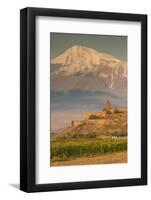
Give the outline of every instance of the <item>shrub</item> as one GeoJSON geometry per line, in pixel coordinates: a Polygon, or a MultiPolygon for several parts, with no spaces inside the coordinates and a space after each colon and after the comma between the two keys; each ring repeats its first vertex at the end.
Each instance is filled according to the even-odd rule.
{"type": "Polygon", "coordinates": [[[115,108],[114,109],[114,113],[116,114],[120,113],[119,109],[115,108]]]}
{"type": "Polygon", "coordinates": [[[96,119],[100,119],[102,118],[93,114],[92,113],[89,117],[90,120],[96,119]]]}
{"type": "Polygon", "coordinates": [[[110,115],[111,113],[112,115],[112,112],[108,110],[105,112],[110,115]]]}
{"type": "Polygon", "coordinates": [[[87,134],[87,138],[96,138],[97,137],[95,132],[91,132],[87,134]]]}
{"type": "Polygon", "coordinates": [[[72,138],[75,139],[85,139],[88,138],[86,139],[91,138],[96,138],[96,136],[95,132],[90,132],[86,133],[76,133],[72,134],[72,138]]]}
{"type": "Polygon", "coordinates": [[[127,131],[116,131],[112,133],[112,136],[122,137],[127,136],[127,131]]]}

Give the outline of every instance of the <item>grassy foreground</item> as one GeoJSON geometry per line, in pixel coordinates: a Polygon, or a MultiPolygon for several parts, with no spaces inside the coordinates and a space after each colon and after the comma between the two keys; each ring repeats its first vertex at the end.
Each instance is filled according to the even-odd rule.
{"type": "MultiPolygon", "coordinates": [[[[51,144],[51,166],[58,166],[59,161],[61,165],[65,165],[61,162],[64,161],[71,161],[66,163],[68,164],[66,165],[70,165],[74,159],[75,160],[80,159],[79,161],[76,161],[76,164],[81,164],[80,161],[84,163],[82,164],[86,164],[86,160],[90,159],[90,158],[98,156],[102,156],[111,154],[112,157],[114,155],[114,159],[117,156],[113,154],[113,153],[118,152],[122,152],[127,151],[127,138],[125,137],[121,137],[119,138],[114,138],[92,139],[88,139],[68,140],[62,141],[64,140],[58,141],[52,141],[51,144]],[[80,160],[85,159],[82,161],[80,160]]],[[[96,163],[96,160],[94,163],[94,159],[91,159],[90,165],[96,163]]],[[[110,163],[113,163],[112,158],[110,159],[110,163]]],[[[103,162],[99,159],[101,164],[103,162]]]]}

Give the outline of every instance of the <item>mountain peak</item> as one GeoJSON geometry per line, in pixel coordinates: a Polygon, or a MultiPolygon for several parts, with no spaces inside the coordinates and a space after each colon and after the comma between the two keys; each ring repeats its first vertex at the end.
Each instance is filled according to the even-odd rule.
{"type": "Polygon", "coordinates": [[[73,45],[70,49],[78,49],[86,47],[80,44],[75,44],[77,45],[73,45]]]}
{"type": "Polygon", "coordinates": [[[80,44],[75,44],[77,45],[74,45],[71,47],[66,51],[64,51],[69,53],[73,52],[78,53],[83,52],[83,54],[85,50],[86,52],[89,48],[84,46],[80,44]]]}
{"type": "Polygon", "coordinates": [[[51,60],[51,64],[60,64],[64,66],[76,66],[74,67],[80,66],[84,66],[86,67],[99,65],[102,61],[107,60],[114,60],[114,62],[118,62],[119,60],[115,58],[111,55],[104,53],[98,52],[97,50],[90,48],[89,48],[85,46],[80,44],[81,45],[77,44],[79,45],[74,45],[70,48],[68,49],[63,53],[55,58],[51,60]]]}
{"type": "Polygon", "coordinates": [[[51,86],[58,89],[58,91],[61,90],[77,89],[81,88],[81,86],[87,90],[89,88],[95,90],[107,88],[109,89],[120,88],[122,87],[122,89],[126,87],[127,73],[127,62],[125,62],[116,58],[111,55],[105,53],[99,52],[97,50],[81,45],[74,45],[61,54],[55,58],[51,60],[51,64],[57,65],[56,69],[50,74],[53,80],[54,86],[51,86]],[[70,79],[69,84],[67,79],[70,79]]]}

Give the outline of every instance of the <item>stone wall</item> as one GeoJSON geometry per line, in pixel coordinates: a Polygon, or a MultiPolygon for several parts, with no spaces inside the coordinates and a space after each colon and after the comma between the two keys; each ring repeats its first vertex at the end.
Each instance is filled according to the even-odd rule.
{"type": "MultiPolygon", "coordinates": [[[[71,122],[71,126],[75,126],[82,125],[84,123],[95,124],[97,126],[108,125],[113,122],[112,121],[111,119],[108,119],[108,116],[106,111],[101,111],[103,112],[84,112],[84,120],[79,121],[77,120],[71,122]],[[88,118],[92,115],[96,115],[94,116],[100,117],[100,119],[90,119],[88,118]]],[[[127,114],[127,109],[119,108],[119,110],[118,108],[119,112],[124,113],[122,114],[127,114]]],[[[113,113],[113,110],[112,111],[113,113]]]]}
{"type": "Polygon", "coordinates": [[[106,116],[106,112],[102,111],[103,112],[85,112],[84,115],[84,120],[89,120],[89,118],[92,114],[93,115],[104,118],[106,116]]]}
{"type": "Polygon", "coordinates": [[[107,120],[105,119],[100,119],[94,120],[96,119],[92,120],[94,119],[90,120],[87,120],[88,123],[98,125],[100,127],[102,125],[103,125],[107,123],[107,120]]]}
{"type": "Polygon", "coordinates": [[[71,124],[72,128],[74,126],[77,126],[83,124],[83,121],[81,121],[75,120],[77,121],[72,121],[71,124]]]}

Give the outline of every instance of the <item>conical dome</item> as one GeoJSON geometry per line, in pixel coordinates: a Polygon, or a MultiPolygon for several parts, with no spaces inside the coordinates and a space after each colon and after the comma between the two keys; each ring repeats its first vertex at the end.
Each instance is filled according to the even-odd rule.
{"type": "Polygon", "coordinates": [[[104,110],[108,111],[112,109],[112,108],[111,104],[109,100],[107,100],[105,105],[104,110]]]}

